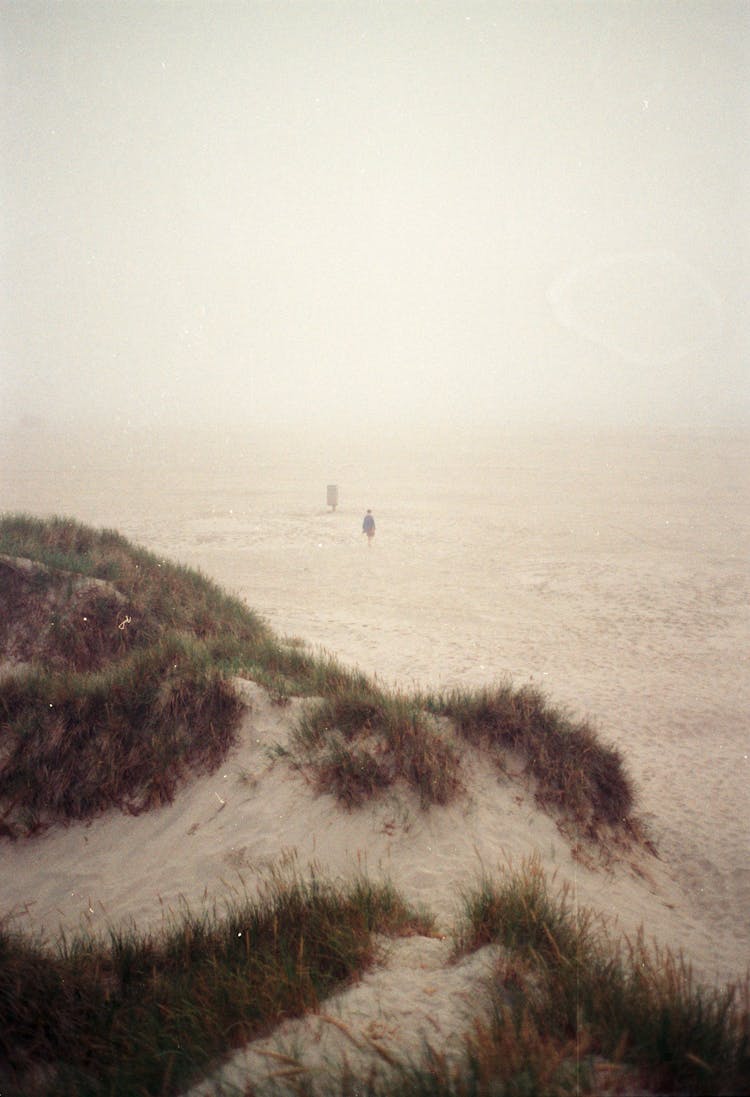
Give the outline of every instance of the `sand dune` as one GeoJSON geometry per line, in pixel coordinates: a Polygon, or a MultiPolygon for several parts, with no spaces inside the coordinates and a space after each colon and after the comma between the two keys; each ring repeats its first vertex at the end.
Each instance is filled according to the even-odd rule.
{"type": "MultiPolygon", "coordinates": [[[[389,682],[429,686],[478,685],[508,675],[518,684],[532,681],[594,723],[624,754],[660,858],[640,852],[606,868],[576,858],[552,819],[538,811],[528,790],[500,781],[482,758],[466,755],[468,796],[448,807],[422,811],[404,790],[348,815],[266,751],[285,740],[299,703],[279,709],[251,682],[241,686],[248,705],[240,743],[219,772],[185,787],[171,806],[136,818],[116,814],[0,848],[0,911],[13,913],[17,924],[53,935],[84,923],[97,930],[126,920],[153,927],[184,900],[195,908],[238,890],[255,891],[273,866],[345,877],[356,871],[387,875],[411,900],[427,905],[446,934],[454,922],[461,888],[487,872],[535,853],[555,879],[630,935],[642,925],[647,936],[683,950],[703,980],[726,982],[742,976],[750,960],[750,894],[747,712],[750,708],[748,585],[747,439],[677,439],[501,442],[436,450],[338,454],[333,476],[330,453],[224,446],[175,454],[156,483],[148,460],[129,466],[126,480],[116,462],[65,463],[49,455],[11,468],[2,492],[8,509],[67,513],[93,524],[115,526],[153,550],[201,568],[260,611],[281,634],[296,635],[389,682]],[[373,506],[379,528],[371,551],[361,542],[360,525],[365,506],[373,506]],[[341,502],[334,516],[324,508],[325,483],[341,483],[341,502]]],[[[228,1077],[279,1068],[272,1054],[306,1045],[319,1064],[346,1055],[354,1063],[389,1036],[385,1019],[395,1017],[392,1047],[410,1054],[430,1032],[440,1041],[463,1028],[467,993],[476,1009],[476,978],[487,956],[447,969],[445,942],[420,939],[389,945],[391,960],[325,1005],[325,1018],[297,1022],[236,1058],[228,1077]]]]}
{"type": "MultiPolygon", "coordinates": [[[[575,902],[603,913],[614,930],[634,936],[642,924],[648,935],[663,944],[680,943],[703,976],[736,974],[736,957],[724,939],[690,911],[677,869],[642,850],[632,849],[606,868],[591,851],[575,853],[551,817],[539,811],[524,784],[499,777],[482,755],[466,752],[467,795],[448,807],[424,810],[404,788],[356,812],[343,812],[329,795],[317,795],[303,776],[272,756],[269,748],[286,741],[301,701],[280,708],[257,684],[236,679],[247,705],[240,741],[219,772],[188,785],[170,806],[134,818],[113,813],[90,824],[52,831],[35,840],[4,845],[0,905],[23,928],[53,935],[82,926],[101,933],[109,926],[133,922],[142,928],[158,926],[185,902],[194,910],[237,894],[257,894],[271,871],[306,873],[312,869],[336,880],[362,872],[391,880],[409,900],[435,913],[440,935],[448,935],[458,916],[461,892],[484,872],[494,873],[537,854],[556,885],[568,884],[575,902]]],[[[346,1057],[349,1064],[386,1064],[379,1048],[391,1055],[417,1055],[426,1040],[446,1051],[482,1008],[481,974],[490,972],[492,953],[484,950],[456,967],[449,965],[449,941],[419,938],[387,944],[382,966],[324,1005],[323,1016],[296,1021],[237,1055],[221,1075],[229,1081],[273,1075],[279,1065],[278,1054],[299,1055],[323,1077],[346,1057]]]]}

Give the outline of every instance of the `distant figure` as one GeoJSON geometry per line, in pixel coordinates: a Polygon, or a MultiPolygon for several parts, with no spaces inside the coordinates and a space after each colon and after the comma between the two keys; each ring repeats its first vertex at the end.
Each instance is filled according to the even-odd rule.
{"type": "Polygon", "coordinates": [[[368,509],[363,521],[362,532],[367,536],[368,542],[368,547],[371,546],[375,533],[375,522],[370,509],[368,509]]]}

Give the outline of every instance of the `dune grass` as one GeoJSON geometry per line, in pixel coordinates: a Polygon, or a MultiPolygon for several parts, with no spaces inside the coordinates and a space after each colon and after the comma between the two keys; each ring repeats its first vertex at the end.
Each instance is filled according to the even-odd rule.
{"type": "Polygon", "coordinates": [[[263,898],[238,902],[199,916],[184,911],[158,934],[113,930],[107,943],[86,935],[60,941],[55,950],[0,929],[0,1090],[6,1096],[127,1097],[176,1094],[202,1076],[226,1054],[288,1018],[317,1008],[318,1003],[375,961],[374,933],[398,934],[433,931],[429,919],[407,907],[390,885],[372,885],[363,877],[340,889],[313,877],[275,878],[263,898]]]}
{"type": "Polygon", "coordinates": [[[596,842],[606,840],[615,830],[625,837],[646,841],[644,831],[634,816],[635,792],[620,751],[604,742],[587,721],[572,719],[564,710],[550,703],[541,691],[526,686],[518,689],[507,683],[480,689],[428,694],[387,690],[359,674],[341,675],[318,683],[323,700],[305,712],[295,729],[289,754],[298,765],[312,769],[319,789],[333,793],[346,807],[356,807],[400,779],[417,791],[423,806],[447,803],[462,791],[460,740],[488,754],[504,773],[510,756],[520,761],[534,786],[538,806],[573,825],[577,834],[596,842]]]}
{"type": "MultiPolygon", "coordinates": [[[[71,579],[82,577],[106,582],[109,592],[117,592],[117,626],[130,619],[117,639],[128,648],[145,646],[171,631],[184,631],[201,640],[233,638],[238,644],[251,644],[271,636],[270,631],[258,615],[196,570],[169,562],[142,548],[133,545],[117,531],[92,529],[68,518],[39,519],[24,515],[4,515],[0,520],[0,552],[6,556],[27,558],[53,569],[53,581],[72,595],[71,579]]],[[[44,627],[45,620],[30,618],[33,607],[26,605],[25,614],[29,626],[44,627]]],[[[81,619],[74,622],[78,631],[85,631],[81,619]]],[[[17,584],[22,577],[17,574],[11,577],[17,584]]]]}
{"type": "Polygon", "coordinates": [[[564,1079],[574,1073],[585,1092],[596,1092],[604,1074],[619,1075],[622,1092],[642,1087],[653,1093],[716,1094],[750,1092],[750,1032],[748,983],[721,989],[698,985],[685,958],[668,950],[648,946],[641,934],[635,941],[615,941],[589,910],[578,909],[568,888],[553,895],[537,858],[498,881],[485,878],[465,898],[464,920],[457,933],[458,951],[498,942],[506,951],[495,980],[495,1013],[493,1025],[476,1033],[472,1052],[481,1071],[497,1059],[496,1046],[507,1047],[508,1039],[550,1043],[556,1048],[564,1079]]]}
{"type": "Polygon", "coordinates": [[[457,690],[426,700],[431,708],[451,719],[459,735],[474,746],[489,752],[503,771],[508,753],[513,751],[523,759],[526,772],[534,781],[537,802],[545,809],[557,812],[573,820],[593,838],[601,826],[624,827],[632,826],[634,791],[621,754],[615,747],[603,743],[587,721],[574,721],[564,710],[551,704],[540,690],[527,686],[517,689],[507,683],[474,691],[457,690]]]}
{"type": "Polygon", "coordinates": [[[188,773],[211,772],[219,766],[232,742],[243,705],[222,674],[213,666],[205,646],[177,632],[148,647],[137,649],[104,669],[89,673],[74,671],[53,673],[38,667],[23,675],[7,677],[0,685],[3,764],[0,773],[0,834],[33,833],[50,822],[87,818],[115,806],[134,813],[172,801],[178,782],[188,773]]]}
{"type": "MultiPolygon", "coordinates": [[[[87,935],[60,941],[55,950],[0,928],[0,1089],[11,1097],[177,1094],[216,1067],[231,1050],[273,1029],[282,1019],[308,1012],[376,959],[372,934],[433,933],[430,917],[409,909],[390,885],[373,885],[361,877],[342,889],[315,878],[274,879],[261,900],[236,902],[196,917],[184,911],[158,934],[114,930],[106,943],[87,935]]],[[[455,933],[455,955],[493,943],[503,947],[492,985],[494,1006],[489,1020],[477,1019],[465,1037],[463,1057],[448,1059],[439,1048],[426,1046],[424,1058],[405,1065],[383,1050],[381,1066],[356,1079],[346,1067],[328,1092],[374,1097],[466,1097],[612,1093],[721,1094],[750,1092],[750,1033],[748,984],[720,989],[698,985],[682,956],[646,945],[643,938],[615,942],[590,911],[578,908],[568,888],[553,894],[537,859],[497,879],[485,877],[464,895],[464,913],[455,933]]],[[[301,1071],[285,1088],[301,1095],[317,1092],[310,1076],[301,1071]]],[[[246,1091],[261,1096],[267,1089],[254,1085],[246,1091]]]]}
{"type": "Polygon", "coordinates": [[[334,689],[329,688],[324,699],[304,712],[294,732],[292,750],[299,762],[314,769],[318,789],[333,793],[346,807],[357,807],[374,794],[401,780],[418,793],[423,806],[448,803],[461,788],[459,756],[453,746],[436,732],[418,701],[402,693],[383,690],[375,684],[364,679],[344,682],[334,689]]]}
{"type": "Polygon", "coordinates": [[[197,572],[165,561],[129,543],[114,531],[95,531],[68,519],[40,519],[13,514],[0,519],[0,587],[5,609],[0,626],[0,656],[18,668],[0,677],[0,835],[25,836],[51,823],[91,817],[112,807],[135,812],[170,801],[186,775],[216,769],[234,740],[243,707],[227,676],[232,661],[268,642],[272,633],[256,614],[197,572]]]}
{"type": "Polygon", "coordinates": [[[502,770],[509,751],[522,754],[540,806],[572,822],[583,835],[599,841],[603,826],[634,834],[633,788],[617,749],[603,744],[592,728],[551,705],[537,690],[507,686],[432,695],[391,690],[326,654],[316,655],[275,635],[258,615],[196,571],[170,563],[132,544],[115,531],[95,531],[70,519],[6,515],[0,519],[0,592],[7,610],[0,621],[0,656],[27,669],[0,677],[0,710],[4,728],[0,744],[0,834],[27,834],[50,822],[87,818],[111,806],[135,810],[170,801],[180,780],[191,771],[216,767],[233,742],[241,707],[228,680],[233,673],[256,679],[281,704],[291,696],[314,697],[284,754],[349,809],[401,781],[416,791],[423,806],[445,804],[462,791],[460,739],[490,753],[502,770]]]}
{"type": "MultiPolygon", "coordinates": [[[[11,514],[0,519],[0,589],[6,611],[0,621],[0,655],[23,668],[0,678],[0,833],[11,837],[33,833],[49,823],[88,818],[112,806],[134,811],[171,801],[180,780],[190,772],[216,769],[232,743],[242,707],[228,679],[234,672],[254,678],[281,702],[292,695],[333,697],[373,691],[365,676],[345,668],[329,655],[313,656],[298,645],[280,640],[256,614],[197,572],[168,562],[130,544],[114,531],[94,531],[69,519],[40,519],[11,514]]],[[[430,749],[416,725],[401,732],[403,761],[398,773],[415,775],[430,749]]],[[[357,759],[347,782],[345,757],[327,761],[332,782],[352,804],[360,797],[353,791],[361,768],[357,759]]],[[[436,765],[432,785],[439,800],[445,780],[436,765]]]]}
{"type": "MultiPolygon", "coordinates": [[[[354,1093],[361,1097],[592,1097],[604,1095],[725,1095],[750,1093],[750,1003],[747,976],[741,985],[718,988],[699,985],[682,956],[646,944],[641,934],[635,942],[614,940],[603,922],[576,905],[568,889],[553,893],[537,858],[498,878],[486,876],[464,894],[463,914],[455,931],[455,956],[493,943],[503,948],[491,984],[492,1006],[488,1020],[477,1018],[464,1037],[463,1054],[449,1058],[438,1045],[426,1043],[422,1057],[404,1062],[387,1053],[365,1077],[353,1078],[347,1070],[326,1092],[341,1097],[354,1093]]],[[[321,1092],[303,1075],[292,1090],[301,1097],[321,1092]]],[[[249,1090],[257,1097],[279,1091],[260,1087],[249,1090]]]]}

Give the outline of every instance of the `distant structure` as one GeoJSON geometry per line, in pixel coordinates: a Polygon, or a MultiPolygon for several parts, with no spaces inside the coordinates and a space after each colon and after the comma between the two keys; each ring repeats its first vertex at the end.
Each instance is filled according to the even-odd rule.
{"type": "Polygon", "coordinates": [[[327,505],[331,507],[334,512],[338,504],[338,485],[334,484],[329,484],[327,487],[327,505]]]}

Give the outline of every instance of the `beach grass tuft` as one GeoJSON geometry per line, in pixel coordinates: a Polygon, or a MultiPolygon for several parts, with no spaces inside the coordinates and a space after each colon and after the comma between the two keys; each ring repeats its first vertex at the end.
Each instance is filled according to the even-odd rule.
{"type": "Polygon", "coordinates": [[[418,793],[423,806],[448,803],[461,789],[460,760],[454,745],[438,734],[418,700],[398,691],[387,691],[371,681],[345,681],[302,714],[294,732],[292,749],[300,764],[311,767],[315,771],[317,785],[323,791],[331,792],[347,807],[359,806],[364,800],[400,780],[418,793]]]}
{"type": "Polygon", "coordinates": [[[579,908],[569,887],[553,895],[537,857],[498,880],[485,877],[465,897],[464,918],[455,935],[458,952],[497,942],[505,949],[495,980],[495,1013],[493,1029],[484,1038],[505,1043],[509,1032],[535,1031],[562,1048],[576,1047],[576,1061],[586,1069],[588,1092],[594,1092],[608,1066],[620,1075],[620,1084],[655,1093],[717,1094],[748,1091],[750,1083],[750,1020],[747,977],[742,984],[721,988],[698,985],[685,958],[667,949],[648,946],[642,934],[635,940],[616,941],[588,909],[579,908]]]}
{"type": "Polygon", "coordinates": [[[473,691],[455,690],[428,701],[432,708],[453,720],[459,735],[476,747],[488,751],[502,769],[509,752],[517,752],[525,761],[526,772],[535,781],[538,804],[574,819],[593,838],[600,826],[627,827],[630,822],[635,799],[633,787],[620,752],[614,746],[603,743],[587,721],[575,721],[563,710],[552,705],[540,690],[527,686],[517,689],[508,683],[473,691]]]}
{"type": "Polygon", "coordinates": [[[373,934],[433,932],[428,917],[409,908],[389,884],[373,885],[363,877],[339,889],[313,875],[308,878],[276,876],[258,900],[245,899],[196,916],[185,909],[156,935],[113,928],[107,942],[87,935],[60,941],[55,949],[0,928],[0,1088],[3,1093],[40,1097],[64,1094],[68,1097],[130,1097],[134,1094],[177,1094],[235,1049],[286,1019],[317,1008],[320,1002],[374,962],[377,952],[373,934]]]}
{"type": "Polygon", "coordinates": [[[111,807],[137,812],[172,800],[179,783],[193,772],[213,771],[221,762],[234,739],[243,706],[228,678],[232,664],[270,639],[270,630],[255,613],[195,571],[168,562],[131,544],[115,531],[96,531],[67,518],[38,519],[21,514],[0,517],[0,589],[5,611],[0,622],[0,656],[6,665],[0,680],[0,834],[12,837],[33,833],[52,823],[91,817],[111,807]]]}
{"type": "Polygon", "coordinates": [[[114,806],[134,813],[172,801],[178,783],[190,772],[213,772],[220,764],[233,740],[243,705],[229,683],[213,665],[205,646],[188,636],[177,633],[163,636],[159,642],[135,651],[104,669],[88,673],[73,671],[53,672],[38,666],[0,680],[0,717],[3,727],[3,764],[0,774],[1,821],[6,834],[32,833],[50,822],[88,818],[114,806]]]}

